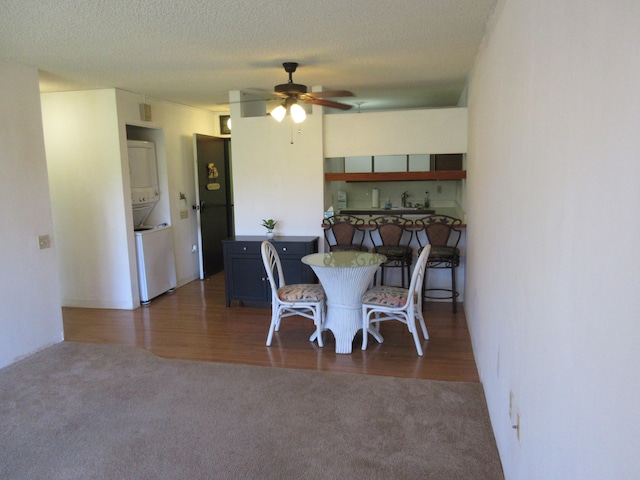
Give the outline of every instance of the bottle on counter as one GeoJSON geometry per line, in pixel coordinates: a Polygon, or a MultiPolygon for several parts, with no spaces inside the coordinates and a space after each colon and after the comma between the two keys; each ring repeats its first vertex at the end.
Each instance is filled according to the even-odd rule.
{"type": "Polygon", "coordinates": [[[390,209],[391,207],[391,202],[389,197],[388,196],[385,202],[385,207],[383,208],[387,209],[390,209]]]}
{"type": "Polygon", "coordinates": [[[426,209],[430,207],[429,193],[427,190],[425,193],[424,208],[426,209]]]}

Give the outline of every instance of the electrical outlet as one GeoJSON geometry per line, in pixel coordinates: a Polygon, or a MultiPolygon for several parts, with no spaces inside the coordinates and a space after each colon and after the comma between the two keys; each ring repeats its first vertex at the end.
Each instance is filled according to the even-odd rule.
{"type": "Polygon", "coordinates": [[[442,194],[442,185],[437,185],[436,188],[436,193],[438,194],[442,194]]]}
{"type": "Polygon", "coordinates": [[[197,253],[198,249],[197,245],[193,244],[195,245],[192,245],[192,253],[197,253]]]}
{"type": "Polygon", "coordinates": [[[45,249],[50,248],[50,239],[49,235],[42,235],[38,237],[39,250],[40,249],[45,249]]]}
{"type": "Polygon", "coordinates": [[[180,219],[187,219],[188,217],[188,212],[187,210],[183,210],[181,211],[180,212],[180,219]]]}

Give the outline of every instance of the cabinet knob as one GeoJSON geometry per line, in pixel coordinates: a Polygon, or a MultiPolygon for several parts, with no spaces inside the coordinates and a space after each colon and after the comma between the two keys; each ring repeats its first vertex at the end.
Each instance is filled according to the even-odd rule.
{"type": "Polygon", "coordinates": [[[243,246],[243,250],[246,251],[247,249],[246,245],[244,248],[243,246]]]}
{"type": "Polygon", "coordinates": [[[282,250],[286,252],[287,250],[286,246],[285,248],[284,246],[282,250]]]}

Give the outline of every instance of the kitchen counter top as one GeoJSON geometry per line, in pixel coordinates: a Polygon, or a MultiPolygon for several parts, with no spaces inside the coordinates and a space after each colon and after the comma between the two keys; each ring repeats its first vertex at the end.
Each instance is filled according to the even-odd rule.
{"type": "Polygon", "coordinates": [[[341,209],[339,213],[340,214],[359,216],[367,216],[371,217],[376,216],[394,215],[403,216],[411,216],[413,219],[431,215],[445,215],[456,218],[461,218],[463,222],[460,228],[466,228],[465,218],[458,209],[451,207],[437,207],[439,206],[428,209],[402,209],[401,207],[397,207],[389,209],[375,209],[371,208],[351,209],[341,209]]]}
{"type": "Polygon", "coordinates": [[[431,209],[420,209],[410,208],[404,209],[399,207],[395,208],[387,209],[341,209],[339,214],[354,215],[430,215],[435,214],[435,210],[431,209]]]}

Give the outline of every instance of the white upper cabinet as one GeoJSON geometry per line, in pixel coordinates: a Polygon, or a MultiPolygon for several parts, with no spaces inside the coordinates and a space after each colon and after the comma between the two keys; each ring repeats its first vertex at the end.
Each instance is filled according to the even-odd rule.
{"type": "Polygon", "coordinates": [[[374,172],[378,173],[383,172],[407,172],[407,155],[375,155],[374,158],[374,172]]]}
{"type": "Polygon", "coordinates": [[[370,173],[372,170],[372,156],[352,156],[350,157],[345,157],[345,162],[344,169],[345,173],[370,173]]]}
{"type": "Polygon", "coordinates": [[[413,172],[424,172],[430,170],[430,154],[415,154],[413,155],[409,155],[409,166],[408,171],[413,172]]]}

